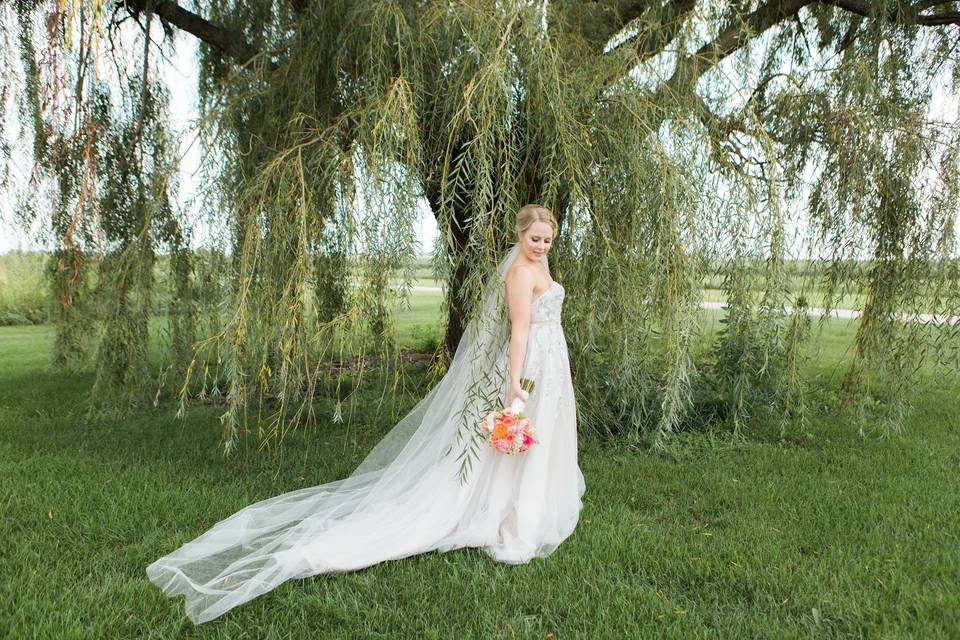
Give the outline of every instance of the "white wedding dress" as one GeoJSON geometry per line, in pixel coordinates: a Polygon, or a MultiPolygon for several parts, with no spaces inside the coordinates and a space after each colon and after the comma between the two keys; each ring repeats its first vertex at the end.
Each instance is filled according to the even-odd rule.
{"type": "MultiPolygon", "coordinates": [[[[388,434],[350,478],[297,490],[254,503],[220,522],[194,540],[147,566],[147,577],[169,596],[186,595],[186,612],[195,623],[206,622],[288,580],[329,572],[352,571],[384,561],[431,551],[446,551],[461,547],[480,547],[499,562],[520,563],[549,554],[575,530],[586,484],[577,462],[576,406],[561,315],[565,291],[555,280],[546,292],[533,300],[527,349],[521,375],[536,382],[524,410],[531,416],[539,442],[522,454],[509,455],[496,452],[481,442],[466,482],[458,478],[460,447],[455,439],[457,406],[466,396],[463,372],[471,363],[463,339],[445,376],[388,434]]],[[[497,379],[501,404],[507,393],[508,341],[500,340],[489,349],[501,377],[497,379]]],[[[517,250],[516,244],[500,268],[501,279],[517,250]]],[[[477,412],[496,407],[477,405],[477,412]]]]}

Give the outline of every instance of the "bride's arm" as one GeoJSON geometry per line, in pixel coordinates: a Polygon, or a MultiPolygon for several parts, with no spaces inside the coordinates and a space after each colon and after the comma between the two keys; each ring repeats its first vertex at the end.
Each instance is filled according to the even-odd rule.
{"type": "Polygon", "coordinates": [[[509,347],[509,371],[510,389],[505,402],[508,406],[515,397],[519,397],[521,388],[520,384],[522,371],[530,328],[530,319],[535,281],[534,274],[527,268],[518,265],[506,278],[506,294],[511,322],[511,335],[509,347]]]}

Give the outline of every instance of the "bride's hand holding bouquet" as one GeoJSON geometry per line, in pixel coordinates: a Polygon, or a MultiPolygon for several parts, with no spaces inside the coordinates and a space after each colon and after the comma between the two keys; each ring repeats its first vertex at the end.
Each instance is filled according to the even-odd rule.
{"type": "Polygon", "coordinates": [[[497,411],[492,411],[486,414],[481,421],[480,427],[482,432],[487,435],[487,441],[489,446],[499,452],[511,454],[524,452],[537,442],[532,423],[530,419],[524,412],[525,405],[533,388],[533,381],[525,379],[515,386],[512,385],[507,397],[512,400],[507,407],[497,411]]]}
{"type": "Polygon", "coordinates": [[[511,383],[511,385],[506,397],[506,407],[514,407],[514,411],[520,411],[529,399],[529,394],[533,388],[533,381],[528,379],[521,379],[511,383]]]}

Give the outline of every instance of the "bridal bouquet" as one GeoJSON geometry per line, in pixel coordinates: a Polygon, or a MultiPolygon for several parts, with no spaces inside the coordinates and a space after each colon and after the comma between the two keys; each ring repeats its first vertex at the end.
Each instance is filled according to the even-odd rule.
{"type": "MultiPolygon", "coordinates": [[[[524,412],[525,400],[517,398],[512,402],[510,407],[488,413],[481,420],[480,429],[486,435],[489,446],[499,452],[511,454],[524,452],[537,442],[531,420],[524,412]]],[[[520,382],[528,397],[533,388],[533,380],[525,379],[520,382]]]]}

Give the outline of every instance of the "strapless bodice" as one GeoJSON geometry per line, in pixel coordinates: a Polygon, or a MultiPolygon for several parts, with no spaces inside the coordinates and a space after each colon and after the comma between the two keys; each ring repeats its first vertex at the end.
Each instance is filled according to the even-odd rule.
{"type": "Polygon", "coordinates": [[[530,325],[553,324],[560,324],[562,304],[565,296],[564,288],[557,281],[553,281],[550,287],[542,294],[533,300],[530,321],[530,325]]]}

